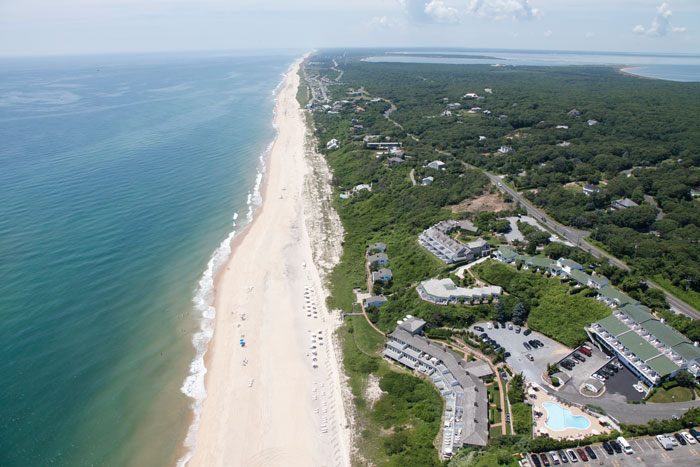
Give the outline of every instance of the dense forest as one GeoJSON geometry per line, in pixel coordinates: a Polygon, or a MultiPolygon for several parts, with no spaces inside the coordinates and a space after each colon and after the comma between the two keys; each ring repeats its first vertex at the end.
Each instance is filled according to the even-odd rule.
{"type": "MultiPolygon", "coordinates": [[[[693,196],[700,185],[700,118],[690,102],[700,102],[700,84],[645,79],[627,75],[611,67],[532,67],[375,63],[360,61],[363,52],[330,51],[328,56],[335,56],[343,72],[341,85],[331,87],[334,99],[348,99],[347,89],[364,89],[366,99],[381,97],[384,101],[368,104],[386,109],[390,103],[397,107],[390,115],[405,131],[372,113],[371,129],[391,138],[401,138],[407,150],[429,160],[451,156],[455,159],[500,174],[561,223],[591,231],[593,240],[634,268],[639,274],[659,280],[673,292],[684,291],[691,294],[681,297],[692,304],[700,298],[700,264],[700,199],[693,196]],[[610,202],[626,196],[640,206],[617,211],[610,210],[610,202]],[[596,185],[600,191],[588,196],[581,191],[584,184],[596,185]],[[452,106],[451,115],[443,116],[448,104],[460,103],[458,110],[452,106]],[[466,93],[476,93],[478,98],[465,98],[466,93]]],[[[354,133],[351,124],[343,128],[350,141],[354,133]]]]}

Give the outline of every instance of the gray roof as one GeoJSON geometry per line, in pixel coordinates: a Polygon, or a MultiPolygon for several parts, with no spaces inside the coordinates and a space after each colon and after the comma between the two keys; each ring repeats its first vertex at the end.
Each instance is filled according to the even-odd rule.
{"type": "Polygon", "coordinates": [[[638,204],[630,199],[628,198],[624,198],[623,196],[623,198],[613,201],[613,204],[616,205],[626,207],[624,208],[634,207],[638,206],[638,204]]]}
{"type": "Polygon", "coordinates": [[[414,317],[409,317],[411,318],[404,319],[398,327],[407,331],[413,334],[419,333],[422,330],[426,323],[424,320],[414,317]]]}
{"type": "Polygon", "coordinates": [[[381,296],[373,296],[366,299],[365,300],[365,306],[372,306],[377,307],[382,305],[388,301],[389,300],[385,297],[380,295],[381,296]]]}
{"type": "Polygon", "coordinates": [[[499,286],[491,286],[471,288],[467,288],[457,287],[451,279],[446,278],[444,279],[431,279],[420,283],[421,288],[425,291],[425,293],[436,299],[448,300],[462,298],[480,298],[486,296],[502,295],[502,288],[499,286]]]}
{"type": "Polygon", "coordinates": [[[388,261],[388,256],[384,253],[376,253],[378,254],[370,255],[368,259],[370,263],[371,264],[378,261],[388,261]]]}
{"type": "Polygon", "coordinates": [[[465,368],[469,375],[472,375],[479,378],[483,378],[494,374],[492,369],[489,364],[485,361],[481,360],[474,360],[465,364],[465,368]]]}
{"type": "Polygon", "coordinates": [[[369,251],[376,251],[383,252],[387,249],[387,245],[385,243],[381,242],[377,242],[377,243],[370,245],[368,248],[369,251]]]}

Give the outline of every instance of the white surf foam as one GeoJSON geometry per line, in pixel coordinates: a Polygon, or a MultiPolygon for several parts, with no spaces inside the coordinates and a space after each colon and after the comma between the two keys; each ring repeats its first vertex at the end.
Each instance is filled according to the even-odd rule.
{"type": "MultiPolygon", "coordinates": [[[[214,305],[214,279],[218,271],[229,259],[231,252],[231,242],[236,234],[238,213],[234,213],[232,221],[233,229],[221,243],[208,262],[207,267],[199,281],[193,300],[195,308],[201,314],[199,331],[194,334],[192,341],[196,354],[189,367],[189,373],[180,390],[192,400],[190,407],[193,412],[193,419],[183,444],[187,449],[187,453],[178,460],[177,467],[185,467],[193,455],[204,401],[207,395],[205,384],[205,377],[207,370],[204,362],[204,358],[214,331],[216,311],[214,305]]],[[[266,169],[266,159],[274,144],[274,138],[259,158],[259,164],[253,188],[247,195],[247,205],[246,222],[242,227],[252,222],[255,209],[261,205],[263,200],[260,190],[266,169]]],[[[273,127],[277,130],[273,120],[273,127]]]]}

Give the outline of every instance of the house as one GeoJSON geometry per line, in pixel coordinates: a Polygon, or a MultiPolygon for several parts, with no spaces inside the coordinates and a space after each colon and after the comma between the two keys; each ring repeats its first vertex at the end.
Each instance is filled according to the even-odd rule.
{"type": "Polygon", "coordinates": [[[604,387],[605,386],[603,382],[597,379],[590,377],[586,380],[585,385],[585,389],[586,389],[591,392],[595,393],[599,393],[604,387]]]}
{"type": "Polygon", "coordinates": [[[438,170],[442,169],[444,167],[445,163],[439,160],[435,160],[426,165],[427,168],[438,170]]]}
{"type": "Polygon", "coordinates": [[[354,187],[353,186],[352,193],[355,194],[356,194],[364,190],[371,191],[372,189],[371,185],[369,184],[361,184],[354,187]]]}
{"type": "Polygon", "coordinates": [[[573,109],[568,112],[568,115],[576,116],[577,117],[581,115],[581,113],[580,111],[576,109],[573,109]]]}
{"type": "Polygon", "coordinates": [[[391,270],[387,268],[383,268],[379,270],[371,273],[371,279],[372,283],[385,283],[390,281],[394,278],[391,270]]]}
{"type": "Polygon", "coordinates": [[[478,139],[480,141],[486,140],[488,138],[485,136],[479,136],[478,139]]]}
{"type": "Polygon", "coordinates": [[[594,193],[598,193],[601,191],[600,187],[593,185],[592,185],[587,184],[583,185],[583,193],[587,196],[589,196],[594,193]]]}
{"type": "Polygon", "coordinates": [[[404,159],[403,159],[399,157],[391,157],[387,159],[387,165],[391,166],[396,165],[397,165],[404,162],[404,159]]]}
{"type": "Polygon", "coordinates": [[[517,260],[519,255],[511,248],[507,246],[500,246],[494,253],[495,258],[502,262],[508,263],[512,263],[517,260]]]}
{"type": "Polygon", "coordinates": [[[606,286],[610,283],[608,279],[604,276],[600,275],[594,275],[590,276],[586,286],[596,289],[600,289],[606,286]]]}
{"type": "Polygon", "coordinates": [[[378,242],[374,244],[373,244],[368,247],[368,252],[385,252],[387,248],[386,244],[382,242],[378,242]]]}
{"type": "Polygon", "coordinates": [[[366,111],[363,107],[357,106],[355,110],[355,112],[364,112],[366,111]]]}
{"type": "Polygon", "coordinates": [[[442,117],[447,117],[452,116],[452,112],[449,110],[445,110],[439,115],[442,117]]]}
{"type": "Polygon", "coordinates": [[[389,260],[388,256],[384,253],[378,253],[371,255],[368,257],[368,261],[370,266],[383,266],[387,264],[389,260]]]}
{"type": "Polygon", "coordinates": [[[566,273],[570,274],[572,270],[577,270],[582,271],[584,266],[572,260],[564,258],[558,258],[557,263],[566,273]]]}
{"type": "Polygon", "coordinates": [[[471,261],[479,257],[487,256],[490,251],[490,244],[482,239],[478,239],[465,245],[447,235],[451,229],[446,230],[441,222],[424,231],[419,237],[419,244],[447,264],[463,261],[471,261]]]}
{"type": "Polygon", "coordinates": [[[493,92],[491,88],[484,88],[484,91],[487,93],[492,94],[492,92],[493,92]]]}
{"type": "Polygon", "coordinates": [[[587,122],[587,123],[589,126],[593,126],[599,124],[599,122],[595,120],[591,119],[590,118],[587,122]]]}
{"type": "Polygon", "coordinates": [[[408,368],[426,375],[439,391],[444,399],[443,432],[440,455],[444,459],[450,458],[458,449],[469,446],[484,446],[488,443],[489,429],[489,421],[488,392],[482,380],[474,374],[483,372],[481,365],[471,362],[471,371],[467,369],[467,364],[461,356],[441,345],[431,342],[421,334],[426,322],[408,315],[405,320],[399,320],[396,329],[392,332],[383,352],[383,356],[408,368]]]}
{"type": "Polygon", "coordinates": [[[557,146],[562,147],[567,147],[571,145],[572,144],[568,141],[563,141],[559,143],[558,142],[557,146]]]}
{"type": "Polygon", "coordinates": [[[335,150],[339,148],[339,143],[337,139],[331,139],[331,140],[327,142],[327,149],[330,150],[335,150]]]}
{"type": "Polygon", "coordinates": [[[463,97],[463,99],[474,99],[478,97],[479,97],[476,93],[470,92],[471,93],[466,93],[463,97]]]}
{"type": "Polygon", "coordinates": [[[366,299],[365,299],[364,303],[365,307],[379,307],[386,303],[388,300],[387,298],[381,295],[379,296],[373,296],[366,299]]]}
{"type": "Polygon", "coordinates": [[[498,118],[500,120],[504,120],[508,118],[508,116],[506,115],[499,115],[498,118]]]}
{"type": "Polygon", "coordinates": [[[365,141],[365,145],[367,149],[375,150],[380,149],[384,149],[399,148],[403,147],[401,142],[371,142],[365,141]]]}
{"type": "Polygon", "coordinates": [[[512,147],[506,146],[501,146],[498,150],[499,153],[504,154],[512,151],[512,147]]]}
{"type": "Polygon", "coordinates": [[[568,129],[570,128],[566,125],[558,125],[557,124],[556,129],[568,129]]]}
{"type": "Polygon", "coordinates": [[[482,108],[480,107],[473,107],[468,111],[471,113],[476,113],[482,110],[482,108]]]}
{"type": "Polygon", "coordinates": [[[637,203],[628,198],[624,197],[619,199],[612,201],[611,206],[612,209],[617,210],[626,209],[631,207],[635,207],[639,206],[637,203]]]}
{"type": "Polygon", "coordinates": [[[453,103],[451,103],[447,104],[447,108],[452,110],[456,110],[461,108],[461,104],[457,102],[453,103]]]}
{"type": "Polygon", "coordinates": [[[490,115],[492,112],[489,110],[485,110],[484,109],[483,114],[488,115],[490,115]]]}
{"type": "Polygon", "coordinates": [[[421,184],[424,186],[427,186],[432,184],[434,180],[434,177],[430,176],[426,177],[421,180],[421,184]]]}

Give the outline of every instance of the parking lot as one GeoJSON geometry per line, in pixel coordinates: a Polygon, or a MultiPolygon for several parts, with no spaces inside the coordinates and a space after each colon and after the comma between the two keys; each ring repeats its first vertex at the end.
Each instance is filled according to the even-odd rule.
{"type": "Polygon", "coordinates": [[[607,356],[601,351],[593,346],[591,346],[591,356],[587,356],[579,353],[585,360],[585,362],[580,362],[569,355],[566,355],[566,359],[576,364],[570,371],[560,365],[560,370],[570,376],[571,380],[568,384],[569,384],[578,389],[591,375],[593,373],[609,361],[609,357],[607,356]]]}
{"type": "MultiPolygon", "coordinates": [[[[598,459],[585,462],[580,462],[576,465],[587,466],[607,465],[617,467],[631,466],[638,467],[642,465],[652,466],[661,465],[692,466],[700,465],[700,445],[696,444],[684,446],[680,445],[676,446],[670,451],[664,450],[654,436],[628,440],[634,454],[628,455],[621,453],[607,454],[601,444],[590,445],[598,459]]],[[[528,465],[532,465],[531,460],[528,465]]]]}
{"type": "Polygon", "coordinates": [[[511,330],[499,325],[499,329],[488,329],[486,321],[471,326],[470,330],[478,335],[484,332],[512,355],[506,358],[506,362],[517,372],[522,372],[527,381],[542,383],[541,375],[546,371],[547,364],[557,362],[571,351],[569,348],[537,332],[532,332],[528,337],[523,334],[524,328],[520,333],[516,333],[515,328],[511,330]],[[535,339],[540,340],[545,346],[528,350],[524,347],[523,343],[535,339]],[[527,357],[527,353],[534,357],[531,362],[527,357]],[[484,331],[475,330],[475,326],[483,328],[484,331]]]}
{"type": "Polygon", "coordinates": [[[623,395],[628,400],[640,401],[644,399],[646,393],[635,390],[634,386],[640,379],[622,364],[622,369],[606,380],[606,391],[609,393],[617,393],[623,395]]]}

